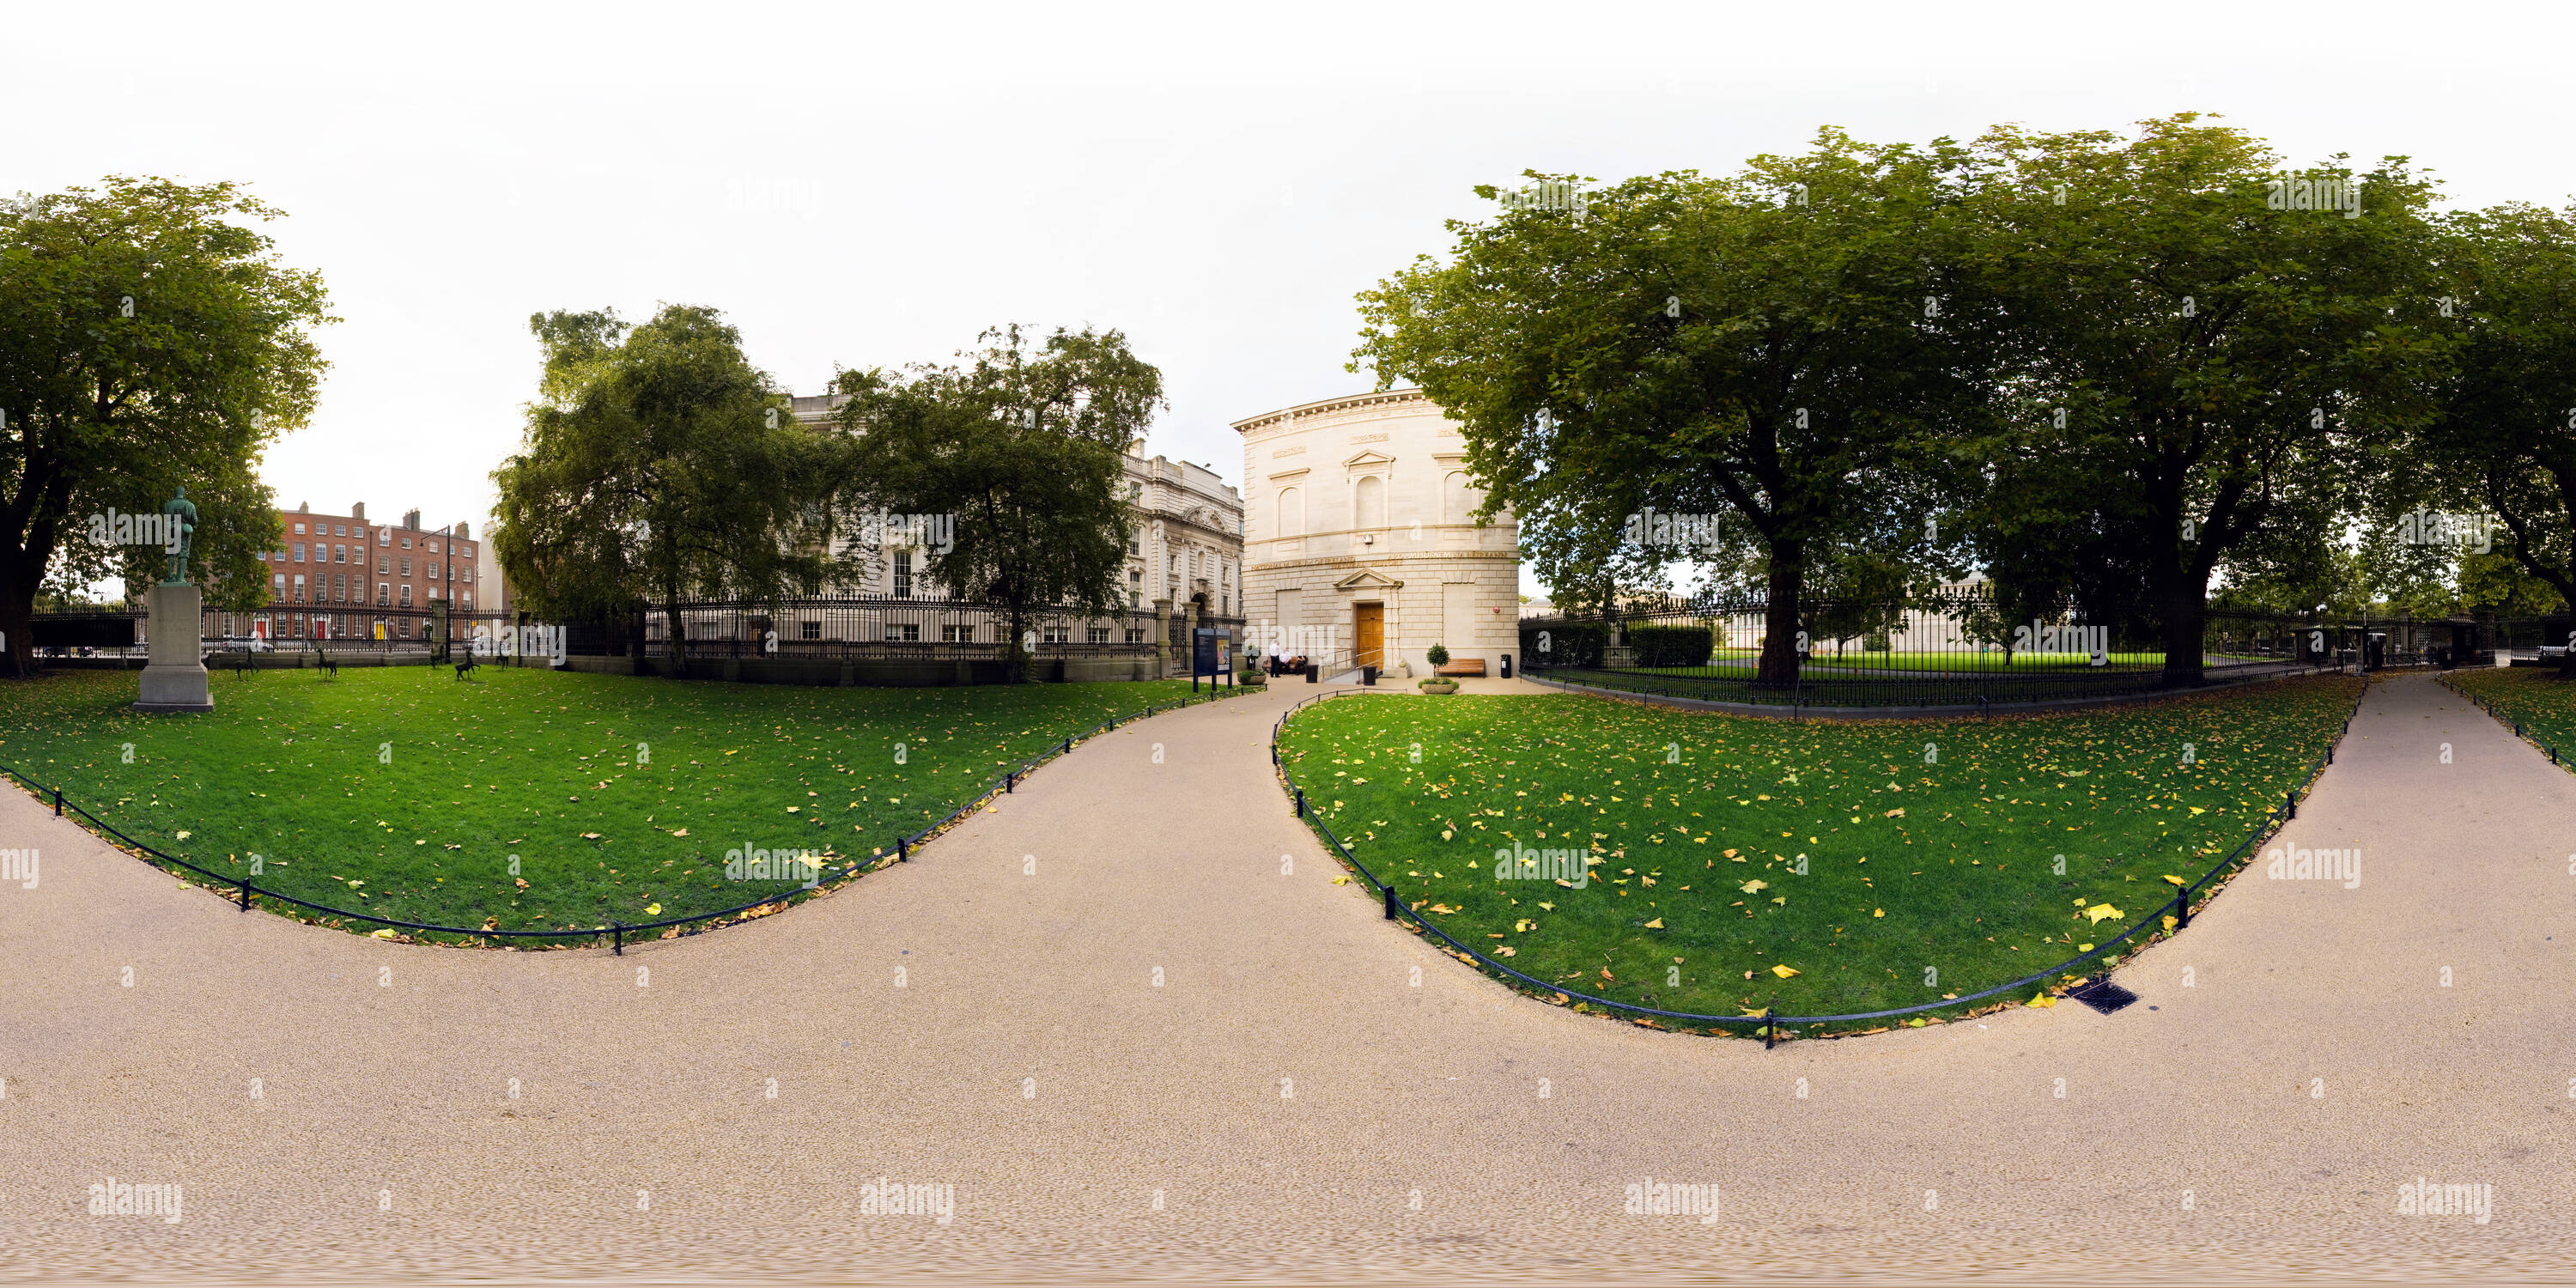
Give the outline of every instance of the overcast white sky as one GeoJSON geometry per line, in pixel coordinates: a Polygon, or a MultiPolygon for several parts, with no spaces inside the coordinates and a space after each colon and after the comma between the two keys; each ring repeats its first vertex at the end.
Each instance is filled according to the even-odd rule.
{"type": "Polygon", "coordinates": [[[1443,219],[1483,213],[1469,188],[1535,168],[1613,179],[1669,169],[1729,170],[1756,152],[1796,149],[1827,122],[1876,140],[1968,136],[2001,119],[2047,128],[2107,128],[2184,109],[2214,110],[2269,138],[2294,161],[2402,152],[2439,169],[2456,204],[2576,194],[2567,5],[2181,4],[1614,5],[1597,3],[1117,6],[1076,2],[1029,6],[651,6],[20,7],[0,38],[0,189],[48,192],[113,173],[246,181],[290,216],[271,227],[288,262],[322,271],[343,321],[319,336],[332,367],[313,426],[283,438],[264,466],[282,504],[485,523],[494,499],[488,472],[515,447],[536,371],[531,312],[607,305],[640,320],[662,300],[716,305],[742,330],[751,358],[797,392],[818,393],[835,368],[941,359],[1001,321],[1118,327],[1165,373],[1171,402],[1148,448],[1243,477],[1233,419],[1371,386],[1343,368],[1357,334],[1353,294],[1417,255],[1444,251],[1443,219]]]}

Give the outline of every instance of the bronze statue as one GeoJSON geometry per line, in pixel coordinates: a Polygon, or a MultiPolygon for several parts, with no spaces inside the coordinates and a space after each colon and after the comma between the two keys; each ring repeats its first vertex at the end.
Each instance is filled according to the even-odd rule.
{"type": "Polygon", "coordinates": [[[165,585],[185,585],[187,566],[192,548],[198,510],[194,504],[186,499],[184,486],[179,486],[175,497],[164,505],[163,513],[170,517],[169,523],[178,530],[179,538],[176,549],[168,555],[169,565],[165,585]]]}

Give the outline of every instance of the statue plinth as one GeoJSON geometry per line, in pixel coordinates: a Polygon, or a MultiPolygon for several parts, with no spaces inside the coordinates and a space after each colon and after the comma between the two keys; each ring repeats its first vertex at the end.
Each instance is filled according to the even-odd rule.
{"type": "Polygon", "coordinates": [[[140,697],[132,709],[144,712],[212,712],[208,672],[202,662],[203,616],[201,589],[193,585],[162,584],[151,587],[148,593],[149,661],[141,676],[140,697]]]}

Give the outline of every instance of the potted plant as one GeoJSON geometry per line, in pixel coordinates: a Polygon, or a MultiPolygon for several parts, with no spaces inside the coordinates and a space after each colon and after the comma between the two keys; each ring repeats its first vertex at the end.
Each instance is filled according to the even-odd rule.
{"type": "Polygon", "coordinates": [[[1238,683],[1246,687],[1265,687],[1267,676],[1259,666],[1247,663],[1238,676],[1238,683]]]}

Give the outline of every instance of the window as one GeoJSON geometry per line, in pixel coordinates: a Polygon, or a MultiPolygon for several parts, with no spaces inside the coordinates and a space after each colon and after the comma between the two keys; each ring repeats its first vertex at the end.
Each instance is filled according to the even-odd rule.
{"type": "Polygon", "coordinates": [[[1090,644],[1099,645],[1110,643],[1110,628],[1103,626],[1093,626],[1086,629],[1086,642],[1090,644]]]}
{"type": "Polygon", "coordinates": [[[346,525],[334,525],[335,530],[333,535],[344,536],[348,535],[346,525]]]}
{"type": "Polygon", "coordinates": [[[474,608],[474,596],[470,591],[463,594],[461,598],[462,606],[465,610],[470,611],[474,608]]]}
{"type": "Polygon", "coordinates": [[[412,539],[408,536],[403,536],[400,542],[401,548],[407,550],[412,548],[412,539]]]}
{"type": "Polygon", "coordinates": [[[1128,541],[1128,548],[1131,555],[1141,555],[1141,533],[1131,532],[1128,541]]]}
{"type": "Polygon", "coordinates": [[[285,590],[285,574],[273,574],[273,594],[282,598],[285,590]]]}
{"type": "Polygon", "coordinates": [[[1363,475],[1355,484],[1352,526],[1359,530],[1375,530],[1387,527],[1386,481],[1379,475],[1363,475]]]}
{"type": "Polygon", "coordinates": [[[306,579],[304,575],[298,574],[293,577],[293,601],[299,603],[305,602],[306,596],[306,579]]]}
{"type": "Polygon", "coordinates": [[[1135,590],[1131,589],[1130,598],[1130,603],[1131,609],[1141,609],[1141,593],[1135,590]]]}
{"type": "Polygon", "coordinates": [[[293,561],[298,562],[306,561],[304,542],[292,542],[293,561]]]}
{"type": "Polygon", "coordinates": [[[808,620],[799,623],[799,638],[805,640],[819,640],[821,636],[821,622],[808,620]]]}
{"type": "MultiPolygon", "coordinates": [[[[391,587],[385,583],[378,583],[377,602],[380,606],[388,605],[391,587]]],[[[401,601],[402,605],[408,607],[411,602],[411,586],[406,584],[401,587],[402,596],[401,601]]]]}
{"type": "Polygon", "coordinates": [[[469,584],[473,581],[473,570],[470,566],[459,570],[458,581],[469,584]]]}
{"type": "Polygon", "coordinates": [[[378,575],[390,575],[391,569],[388,560],[380,556],[377,562],[376,571],[378,575]]]}
{"type": "Polygon", "coordinates": [[[377,531],[378,544],[382,547],[390,547],[393,538],[391,528],[382,528],[377,531]]]}
{"type": "Polygon", "coordinates": [[[897,551],[893,557],[893,569],[892,573],[893,595],[897,597],[912,597],[912,565],[910,551],[897,551]]]}
{"type": "Polygon", "coordinates": [[[335,558],[332,562],[345,564],[347,560],[346,546],[335,544],[334,549],[335,558]]]}
{"type": "Polygon", "coordinates": [[[1301,489],[1294,487],[1282,489],[1278,498],[1278,515],[1275,535],[1280,538],[1292,538],[1303,535],[1305,524],[1304,496],[1301,489]]]}
{"type": "Polygon", "coordinates": [[[401,575],[407,578],[411,576],[412,572],[412,561],[408,559],[403,559],[399,561],[400,565],[401,575]]]}
{"type": "Polygon", "coordinates": [[[886,627],[886,642],[918,642],[920,638],[920,626],[914,623],[889,623],[886,627]]]}
{"type": "Polygon", "coordinates": [[[1070,642],[1070,628],[1063,625],[1049,625],[1044,628],[1041,641],[1048,644],[1064,644],[1070,642]]]}
{"type": "Polygon", "coordinates": [[[1125,643],[1132,645],[1144,642],[1144,629],[1131,627],[1125,630],[1125,643]]]}
{"type": "Polygon", "coordinates": [[[1480,502],[1471,489],[1464,472],[1451,472],[1445,476],[1443,487],[1443,522],[1456,524],[1468,522],[1470,515],[1480,502]]]}
{"type": "Polygon", "coordinates": [[[428,565],[427,574],[428,578],[432,580],[437,580],[441,578],[440,564],[433,562],[428,565]]]}
{"type": "Polygon", "coordinates": [[[438,544],[433,541],[424,541],[424,548],[431,552],[437,552],[438,548],[438,544]]]}
{"type": "Polygon", "coordinates": [[[952,643],[965,643],[974,642],[975,628],[972,623],[964,624],[944,624],[941,629],[941,642],[952,643]]]}
{"type": "Polygon", "coordinates": [[[293,526],[293,531],[295,535],[306,535],[306,525],[302,522],[296,522],[293,526]]]}
{"type": "MultiPolygon", "coordinates": [[[[401,619],[400,626],[400,633],[402,637],[409,638],[411,634],[412,619],[401,619]]],[[[424,636],[426,631],[424,622],[424,636]]]]}

